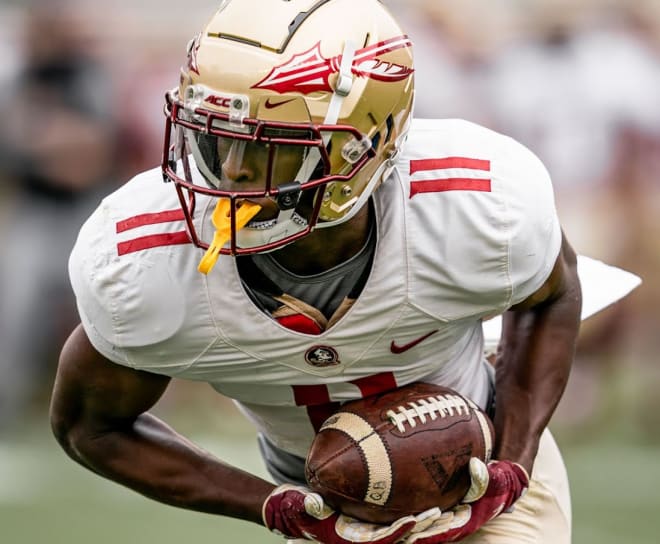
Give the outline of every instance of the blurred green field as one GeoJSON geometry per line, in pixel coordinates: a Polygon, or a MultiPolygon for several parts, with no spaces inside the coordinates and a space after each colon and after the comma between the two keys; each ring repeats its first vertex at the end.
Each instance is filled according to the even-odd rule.
{"type": "MultiPolygon", "coordinates": [[[[126,489],[96,476],[74,463],[66,456],[52,437],[45,421],[37,421],[9,443],[0,443],[0,544],[108,544],[157,543],[161,544],[282,543],[281,539],[254,524],[182,510],[156,503],[126,489]]],[[[232,423],[228,431],[222,424],[225,439],[222,443],[200,431],[189,433],[192,438],[228,462],[265,476],[249,426],[244,432],[232,423]]]]}
{"type": "MultiPolygon", "coordinates": [[[[0,541],[4,544],[79,544],[156,543],[163,544],[274,543],[283,541],[255,525],[176,509],[158,504],[95,476],[70,461],[57,446],[42,416],[9,441],[0,442],[0,541]]],[[[660,446],[627,445],[618,432],[593,431],[589,436],[567,438],[558,433],[571,478],[574,510],[574,544],[657,544],[660,525],[660,446]]],[[[191,422],[187,417],[174,417],[175,425],[185,420],[186,434],[231,463],[264,475],[251,429],[239,416],[212,421],[208,409],[205,416],[191,422]]]]}

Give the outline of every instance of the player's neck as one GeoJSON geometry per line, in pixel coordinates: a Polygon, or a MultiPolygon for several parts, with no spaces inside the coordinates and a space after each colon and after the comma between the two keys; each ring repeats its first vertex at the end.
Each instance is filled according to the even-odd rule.
{"type": "Polygon", "coordinates": [[[296,274],[305,275],[317,274],[330,269],[346,261],[358,253],[364,246],[368,237],[371,211],[369,205],[365,205],[352,219],[345,223],[335,227],[318,229],[302,239],[274,253],[273,257],[285,268],[296,274]]]}

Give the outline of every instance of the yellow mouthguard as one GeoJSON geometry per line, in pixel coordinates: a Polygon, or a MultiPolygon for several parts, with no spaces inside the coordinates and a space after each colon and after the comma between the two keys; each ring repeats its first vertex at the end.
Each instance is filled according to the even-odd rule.
{"type": "MultiPolygon", "coordinates": [[[[198,271],[204,274],[208,274],[214,267],[219,257],[221,249],[231,238],[231,219],[230,215],[231,205],[230,200],[223,198],[218,200],[216,207],[212,215],[212,223],[216,229],[213,240],[198,266],[198,271]]],[[[240,230],[261,210],[261,206],[244,200],[236,211],[236,231],[240,230]]]]}

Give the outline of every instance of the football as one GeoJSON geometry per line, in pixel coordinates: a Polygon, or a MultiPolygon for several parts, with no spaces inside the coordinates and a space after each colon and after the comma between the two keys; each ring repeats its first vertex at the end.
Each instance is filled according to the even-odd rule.
{"type": "Polygon", "coordinates": [[[309,487],[322,496],[327,504],[346,515],[374,523],[390,523],[405,515],[416,514],[437,506],[443,510],[453,507],[464,497],[470,485],[468,462],[474,456],[486,462],[490,459],[494,436],[492,423],[486,414],[472,402],[451,389],[433,384],[414,383],[395,390],[347,403],[325,421],[314,439],[306,459],[305,474],[309,487]]]}

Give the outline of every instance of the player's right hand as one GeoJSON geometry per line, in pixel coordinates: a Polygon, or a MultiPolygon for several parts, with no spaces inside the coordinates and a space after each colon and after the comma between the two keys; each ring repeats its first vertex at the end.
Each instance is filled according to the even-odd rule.
{"type": "Polygon", "coordinates": [[[261,510],[265,526],[272,531],[290,538],[304,538],[326,544],[355,544],[359,543],[380,544],[393,544],[403,539],[414,527],[424,524],[424,520],[418,517],[410,516],[404,517],[389,525],[382,525],[363,522],[336,512],[326,505],[321,496],[303,487],[285,484],[278,487],[267,497],[261,510]]]}
{"type": "Polygon", "coordinates": [[[461,541],[476,532],[487,522],[504,512],[511,512],[515,503],[526,491],[529,486],[529,477],[526,471],[521,465],[508,461],[492,461],[487,464],[474,457],[470,462],[470,471],[472,484],[462,503],[438,516],[432,516],[430,523],[418,524],[404,540],[404,544],[440,544],[461,541]]]}

